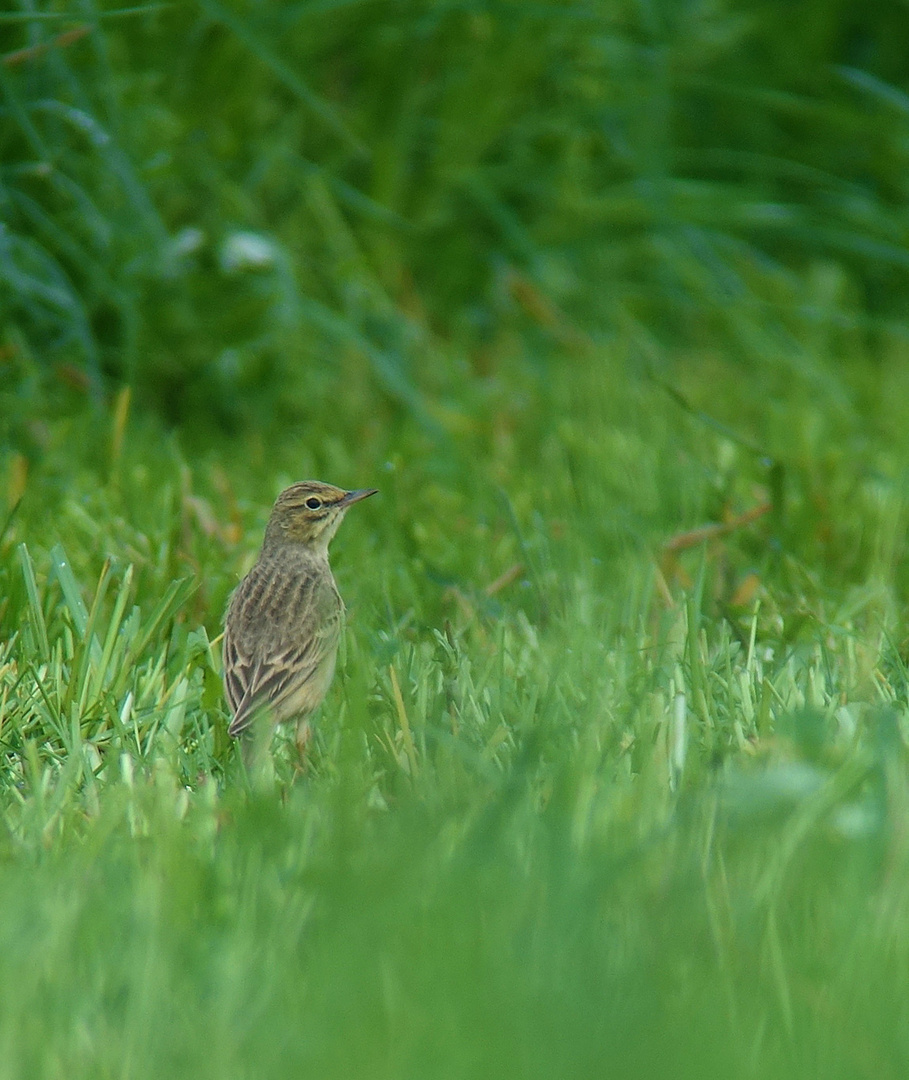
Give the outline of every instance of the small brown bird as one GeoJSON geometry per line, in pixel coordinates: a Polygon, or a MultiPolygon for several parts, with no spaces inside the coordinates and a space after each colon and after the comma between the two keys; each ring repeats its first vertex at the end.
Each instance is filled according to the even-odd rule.
{"type": "Polygon", "coordinates": [[[319,481],[303,481],[283,490],[276,500],[266,528],[263,545],[257,561],[233,593],[226,614],[223,650],[225,692],[233,716],[228,734],[237,737],[261,728],[260,719],[276,724],[295,718],[297,724],[297,743],[302,751],[309,734],[308,718],[322,702],[332,680],[345,610],[329,565],[328,546],[350,505],[376,493],[376,489],[347,491],[319,481]]]}

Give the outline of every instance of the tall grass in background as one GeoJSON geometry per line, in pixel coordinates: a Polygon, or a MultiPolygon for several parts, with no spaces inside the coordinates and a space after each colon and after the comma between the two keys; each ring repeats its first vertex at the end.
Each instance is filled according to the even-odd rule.
{"type": "Polygon", "coordinates": [[[578,337],[629,339],[652,364],[664,349],[721,350],[732,358],[812,377],[806,339],[836,355],[862,348],[870,331],[902,337],[898,317],[906,284],[906,71],[897,48],[900,5],[802,4],[797,14],[776,3],[328,4],[248,5],[208,0],[199,4],[22,8],[3,15],[0,118],[3,314],[9,349],[76,369],[97,394],[108,379],[138,384],[175,418],[204,408],[231,424],[249,401],[300,411],[327,356],[345,354],[389,398],[417,410],[424,366],[437,337],[471,341],[479,375],[489,345],[515,333],[536,358],[578,337]]]}

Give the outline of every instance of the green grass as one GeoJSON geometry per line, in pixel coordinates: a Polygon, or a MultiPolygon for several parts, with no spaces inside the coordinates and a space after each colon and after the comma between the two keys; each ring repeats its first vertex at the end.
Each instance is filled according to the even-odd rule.
{"type": "Polygon", "coordinates": [[[84,0],[73,6],[30,4],[0,15],[0,1078],[113,1077],[525,1078],[566,1077],[903,1078],[909,1070],[909,710],[907,570],[906,87],[902,13],[810,0],[791,16],[778,4],[364,2],[246,5],[232,0],[124,7],[84,0]],[[303,769],[287,734],[275,737],[273,782],[251,791],[226,730],[218,642],[227,597],[255,555],[276,492],[307,476],[382,491],[347,518],[332,559],[350,615],[341,660],[303,769]]]}
{"type": "MultiPolygon", "coordinates": [[[[267,460],[236,456],[227,440],[188,452],[153,423],[112,409],[102,426],[89,405],[46,422],[47,456],[30,470],[2,543],[4,653],[0,665],[4,901],[0,905],[2,1075],[588,1076],[613,1070],[636,1076],[900,1076],[906,1067],[907,727],[902,544],[906,450],[883,433],[902,402],[861,410],[872,383],[828,373],[843,407],[815,410],[794,385],[765,410],[750,409],[756,381],[679,367],[687,410],[661,386],[627,373],[616,356],[583,352],[552,366],[544,384],[518,370],[481,390],[466,383],[437,433],[413,419],[341,442],[325,419],[319,446],[275,434],[267,460]],[[275,791],[249,793],[226,734],[215,641],[226,597],[256,548],[271,499],[285,479],[312,473],[381,487],[381,497],[349,518],[335,543],[337,574],[351,611],[345,659],[321,715],[306,771],[279,737],[275,791]],[[669,558],[666,544],[683,532],[767,502],[769,513],[669,558]],[[724,402],[739,443],[695,410],[724,402]]],[[[23,462],[8,452],[2,467],[15,496],[23,462]]]]}

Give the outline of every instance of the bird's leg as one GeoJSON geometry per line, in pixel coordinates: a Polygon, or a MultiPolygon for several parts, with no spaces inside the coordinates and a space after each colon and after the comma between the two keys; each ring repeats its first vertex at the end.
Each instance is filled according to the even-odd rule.
{"type": "Polygon", "coordinates": [[[248,781],[254,789],[268,789],[274,782],[275,776],[273,763],[268,752],[270,746],[273,729],[270,724],[261,722],[251,726],[241,737],[241,752],[245,771],[248,781]]]}
{"type": "Polygon", "coordinates": [[[297,721],[295,732],[295,743],[299,757],[299,761],[297,767],[301,772],[305,771],[308,763],[307,750],[312,738],[312,727],[308,719],[301,719],[297,721]]]}

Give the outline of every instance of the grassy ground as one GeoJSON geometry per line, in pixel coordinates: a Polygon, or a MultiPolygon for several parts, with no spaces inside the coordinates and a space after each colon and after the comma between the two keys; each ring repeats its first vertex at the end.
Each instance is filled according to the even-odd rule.
{"type": "Polygon", "coordinates": [[[759,374],[680,364],[675,392],[628,369],[620,356],[581,350],[533,377],[508,369],[459,387],[458,408],[435,386],[436,423],[375,424],[364,402],[322,403],[318,443],[292,432],[238,458],[232,440],[195,445],[129,413],[126,396],[102,417],[73,400],[42,422],[43,458],[29,468],[13,453],[2,461],[10,509],[23,496],[3,535],[3,903],[0,910],[3,1075],[588,1076],[617,1069],[627,1075],[901,1076],[906,1066],[907,764],[902,541],[906,447],[891,437],[906,398],[872,388],[900,375],[899,357],[866,381],[826,368],[840,406],[817,408],[798,383],[753,409],[759,374]],[[335,544],[337,574],[350,611],[346,654],[303,772],[279,738],[276,792],[247,793],[226,735],[216,642],[225,598],[254,553],[272,497],[286,480],[310,475],[381,487],[381,496],[350,515],[335,544]]]}
{"type": "Polygon", "coordinates": [[[73,10],[22,2],[0,24],[0,1077],[507,1078],[618,1076],[903,1078],[909,1069],[909,747],[907,569],[906,101],[901,11],[809,0],[791,21],[778,4],[436,3],[102,5],[83,0],[73,10]],[[227,733],[217,645],[228,595],[255,555],[272,500],[285,483],[309,477],[382,491],[351,514],[334,544],[334,569],[350,612],[345,647],[305,765],[279,733],[274,789],[249,791],[227,733]]]}

